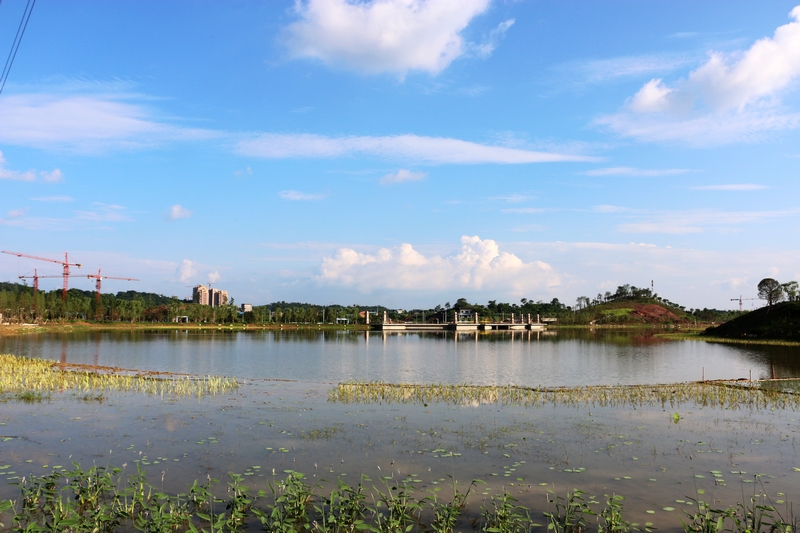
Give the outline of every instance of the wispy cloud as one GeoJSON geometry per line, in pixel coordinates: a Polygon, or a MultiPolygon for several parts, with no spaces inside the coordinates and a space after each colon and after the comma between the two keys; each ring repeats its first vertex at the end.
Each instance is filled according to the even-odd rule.
{"type": "Polygon", "coordinates": [[[31,198],[32,201],[45,202],[71,202],[75,200],[72,197],[63,195],[58,195],[54,196],[50,196],[38,197],[31,198]]]}
{"type": "Polygon", "coordinates": [[[591,176],[620,176],[643,177],[651,177],[675,175],[684,174],[690,172],[694,172],[690,169],[645,169],[630,167],[611,167],[609,168],[604,168],[587,171],[585,174],[591,176]]]}
{"type": "Polygon", "coordinates": [[[694,186],[689,189],[696,190],[730,191],[751,191],[767,189],[767,186],[758,184],[721,184],[717,185],[694,186]]]}
{"type": "Polygon", "coordinates": [[[479,57],[486,58],[490,56],[497,47],[499,43],[503,38],[510,27],[514,25],[516,19],[509,19],[502,22],[492,30],[487,38],[482,43],[473,45],[472,47],[479,57]]]}
{"type": "Polygon", "coordinates": [[[513,194],[508,194],[489,197],[488,200],[493,201],[497,201],[511,203],[518,203],[533,200],[537,197],[529,194],[517,193],[511,193],[513,194]]]}
{"type": "MultiPolygon", "coordinates": [[[[490,4],[490,0],[429,0],[425,2],[410,2],[406,0],[384,0],[380,2],[352,2],[345,0],[301,0],[295,3],[295,12],[300,19],[284,28],[281,38],[292,57],[320,60],[327,65],[368,73],[390,73],[403,77],[410,71],[421,71],[436,75],[449,66],[454,60],[463,55],[468,48],[460,34],[474,17],[484,12],[490,4]]],[[[493,48],[492,39],[498,40],[507,27],[496,29],[501,34],[491,37],[486,45],[488,55],[493,48]]]]}
{"type": "Polygon", "coordinates": [[[632,56],[626,56],[595,60],[566,63],[555,68],[557,75],[563,79],[566,86],[575,88],[590,85],[605,83],[622,79],[627,79],[668,73],[697,63],[699,58],[690,54],[664,53],[662,54],[648,54],[632,56]]]}
{"type": "Polygon", "coordinates": [[[503,209],[500,211],[504,213],[523,214],[534,214],[546,212],[550,211],[553,209],[538,208],[530,207],[525,208],[509,208],[503,209]]]}
{"type": "Polygon", "coordinates": [[[11,210],[7,213],[7,217],[10,218],[18,218],[26,214],[28,210],[26,208],[22,208],[22,209],[11,210]]]}
{"type": "Polygon", "coordinates": [[[249,166],[244,169],[237,170],[233,172],[234,176],[239,177],[246,176],[244,175],[250,176],[253,174],[252,170],[250,166],[249,166]]]}
{"type": "Polygon", "coordinates": [[[386,185],[421,180],[427,176],[428,174],[424,172],[416,172],[405,169],[399,169],[397,172],[385,175],[381,178],[380,183],[386,185]]]}
{"type": "Polygon", "coordinates": [[[296,201],[312,201],[321,200],[328,196],[327,194],[315,193],[305,193],[300,191],[294,190],[285,190],[278,193],[280,198],[285,200],[296,201]]]}
{"type": "Polygon", "coordinates": [[[800,215],[800,210],[766,211],[742,211],[732,212],[708,210],[697,210],[693,211],[680,211],[664,212],[648,216],[644,220],[621,224],[617,228],[620,232],[629,233],[687,234],[692,233],[701,233],[715,228],[720,231],[733,229],[743,224],[751,224],[774,218],[793,217],[800,215]]]}
{"type": "Polygon", "coordinates": [[[800,127],[800,113],[785,110],[780,104],[780,97],[794,87],[800,73],[800,63],[797,52],[800,48],[800,5],[791,10],[790,16],[794,21],[777,28],[773,36],[760,39],[744,52],[730,55],[714,52],[703,65],[691,72],[687,78],[671,84],[660,78],[651,79],[627,102],[625,108],[617,114],[600,117],[595,123],[621,135],[647,141],[675,141],[701,145],[760,140],[766,133],[800,127]]]}
{"type": "Polygon", "coordinates": [[[85,221],[98,222],[107,221],[116,222],[131,221],[130,216],[126,214],[126,208],[120,205],[95,202],[96,209],[91,211],[79,210],[75,210],[76,219],[85,221]]]}
{"type": "Polygon", "coordinates": [[[593,161],[597,158],[570,154],[542,152],[488,145],[451,138],[417,136],[412,134],[380,137],[354,136],[346,137],[329,137],[311,134],[262,134],[252,138],[241,140],[237,146],[237,152],[241,155],[273,159],[296,158],[334,158],[364,155],[382,158],[432,164],[518,164],[575,161],[593,161]]]}
{"type": "Polygon", "coordinates": [[[183,207],[179,204],[175,204],[170,208],[169,213],[169,218],[173,220],[184,218],[190,218],[193,212],[183,207]]]}
{"type": "MultiPolygon", "coordinates": [[[[127,93],[108,94],[95,94],[29,93],[4,96],[0,103],[0,143],[37,148],[55,148],[81,152],[95,152],[110,149],[124,149],[161,146],[164,142],[193,141],[220,137],[222,133],[170,124],[157,118],[157,113],[127,93]]],[[[49,179],[57,179],[61,176],[50,174],[49,179]]]]}

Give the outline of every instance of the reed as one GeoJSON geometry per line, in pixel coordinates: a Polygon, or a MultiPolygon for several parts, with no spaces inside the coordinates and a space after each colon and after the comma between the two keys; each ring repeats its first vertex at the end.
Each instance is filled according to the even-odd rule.
{"type": "Polygon", "coordinates": [[[612,386],[594,386],[554,388],[538,388],[534,387],[456,384],[397,384],[382,382],[345,382],[337,385],[329,390],[328,401],[338,403],[381,403],[420,404],[443,403],[451,405],[469,405],[494,404],[529,407],[542,407],[548,405],[619,407],[659,406],[671,408],[690,403],[706,407],[766,409],[798,409],[800,405],[800,396],[787,390],[727,382],[693,382],[662,385],[612,386]]]}
{"type": "Polygon", "coordinates": [[[102,398],[103,394],[113,392],[132,392],[163,396],[192,396],[201,397],[211,395],[223,394],[237,389],[240,385],[235,378],[207,376],[198,377],[188,376],[169,378],[128,374],[114,374],[84,371],[61,370],[55,362],[47,360],[0,354],[0,394],[12,394],[22,401],[39,401],[48,394],[70,390],[83,398],[102,398]]]}

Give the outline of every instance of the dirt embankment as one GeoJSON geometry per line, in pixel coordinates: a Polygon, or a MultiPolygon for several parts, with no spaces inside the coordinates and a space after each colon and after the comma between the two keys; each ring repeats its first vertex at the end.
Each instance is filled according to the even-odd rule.
{"type": "Polygon", "coordinates": [[[670,310],[657,304],[634,304],[630,307],[634,308],[630,315],[630,316],[638,318],[647,323],[671,323],[684,322],[685,320],[670,310]]]}

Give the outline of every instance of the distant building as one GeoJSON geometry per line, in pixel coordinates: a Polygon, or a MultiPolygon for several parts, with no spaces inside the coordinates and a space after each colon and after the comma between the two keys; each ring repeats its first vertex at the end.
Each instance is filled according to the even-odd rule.
{"type": "Polygon", "coordinates": [[[253,310],[253,305],[248,303],[243,303],[245,304],[241,304],[241,308],[240,309],[242,313],[252,312],[253,310]]]}
{"type": "Polygon", "coordinates": [[[227,291],[212,288],[202,285],[198,285],[193,288],[193,303],[204,305],[208,305],[212,307],[217,307],[227,305],[229,301],[229,296],[227,291]]]}
{"type": "Polygon", "coordinates": [[[193,288],[193,297],[192,299],[193,303],[203,305],[210,305],[209,296],[209,288],[203,285],[198,285],[193,288]]]}
{"type": "Polygon", "coordinates": [[[229,300],[228,293],[227,291],[216,289],[211,288],[209,291],[209,304],[213,307],[217,307],[227,305],[229,300]]]}

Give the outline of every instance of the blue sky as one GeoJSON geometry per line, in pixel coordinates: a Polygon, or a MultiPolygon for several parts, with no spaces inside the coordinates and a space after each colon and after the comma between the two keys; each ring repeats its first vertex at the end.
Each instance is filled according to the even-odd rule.
{"type": "MultiPolygon", "coordinates": [[[[481,0],[303,0],[296,2],[115,2],[38,0],[0,101],[0,248],[56,258],[66,251],[89,271],[142,279],[137,283],[105,281],[104,291],[135,289],[187,297],[193,284],[215,281],[239,302],[297,301],[430,306],[463,297],[476,301],[591,297],[626,283],[647,287],[688,307],[736,308],[730,298],[754,296],[759,279],[800,280],[798,173],[800,169],[800,8],[794,2],[561,2],[481,0]]],[[[26,4],[21,0],[5,0],[0,7],[0,51],[5,57],[26,4]]],[[[14,280],[22,273],[59,274],[58,266],[1,255],[0,280],[14,280]]],[[[92,289],[92,280],[72,279],[73,287],[92,289]]],[[[42,288],[57,288],[60,281],[42,280],[42,288]]]]}

